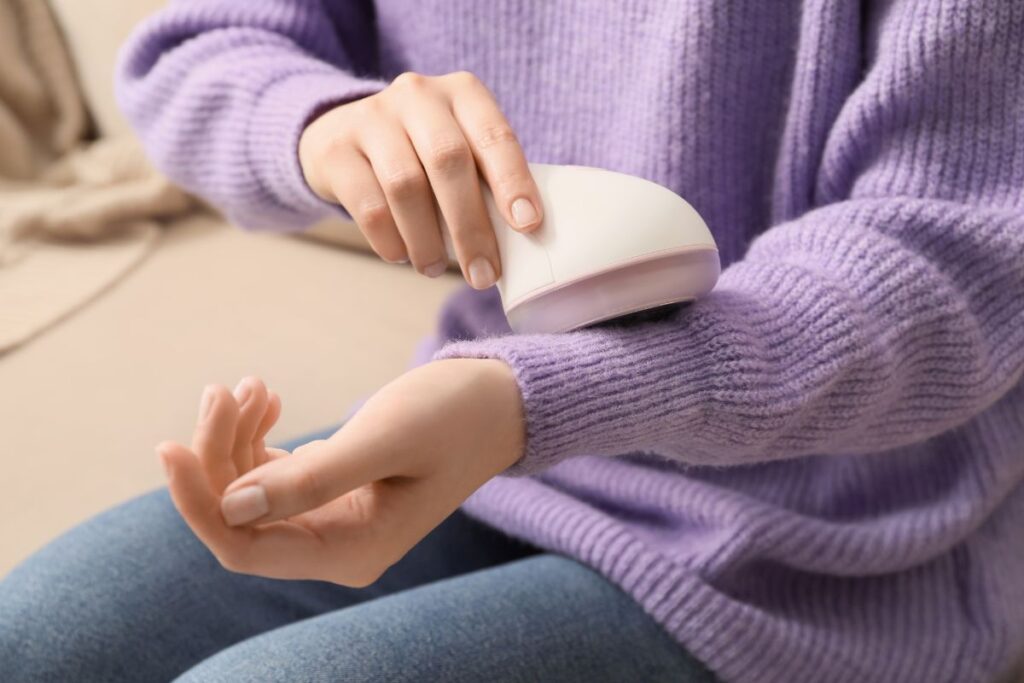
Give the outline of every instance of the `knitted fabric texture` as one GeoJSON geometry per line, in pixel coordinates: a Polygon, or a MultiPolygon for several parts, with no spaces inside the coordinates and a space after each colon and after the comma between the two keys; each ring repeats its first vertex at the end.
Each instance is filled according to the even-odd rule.
{"type": "Polygon", "coordinates": [[[158,167],[248,229],[298,230],[338,209],[312,195],[297,164],[297,139],[306,122],[326,108],[378,91],[405,69],[431,74],[469,69],[493,90],[532,161],[597,166],[661,182],[690,201],[715,233],[725,268],[715,292],[655,323],[610,325],[558,335],[511,335],[494,292],[457,292],[442,314],[433,357],[501,357],[515,370],[524,398],[528,444],[521,460],[469,497],[462,509],[497,528],[588,564],[630,593],[675,639],[727,682],[987,681],[1007,671],[1024,646],[1024,313],[1024,4],[1011,0],[780,1],[476,2],[472,0],[260,1],[177,2],[138,29],[120,60],[118,96],[158,167]]]}

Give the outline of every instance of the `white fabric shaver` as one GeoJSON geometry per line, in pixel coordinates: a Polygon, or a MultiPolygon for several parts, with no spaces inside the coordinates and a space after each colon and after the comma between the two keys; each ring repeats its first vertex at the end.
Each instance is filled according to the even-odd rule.
{"type": "MultiPolygon", "coordinates": [[[[720,273],[719,253],[711,233],[700,215],[688,202],[663,186],[635,176],[589,167],[530,163],[530,169],[543,201],[544,222],[529,235],[514,231],[495,208],[492,195],[484,184],[483,192],[497,240],[502,272],[496,284],[509,325],[517,333],[558,333],[655,307],[696,299],[712,290],[720,273]]],[[[440,216],[443,238],[450,257],[454,257],[447,226],[440,216]]]]}

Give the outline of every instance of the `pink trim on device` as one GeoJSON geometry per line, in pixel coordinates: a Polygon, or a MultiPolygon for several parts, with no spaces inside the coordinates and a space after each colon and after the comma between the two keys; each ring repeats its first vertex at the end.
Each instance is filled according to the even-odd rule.
{"type": "Polygon", "coordinates": [[[552,333],[568,331],[594,323],[662,305],[692,300],[712,290],[720,273],[720,262],[717,250],[713,248],[689,248],[571,282],[554,289],[544,289],[518,302],[505,312],[512,329],[519,333],[552,333]]]}

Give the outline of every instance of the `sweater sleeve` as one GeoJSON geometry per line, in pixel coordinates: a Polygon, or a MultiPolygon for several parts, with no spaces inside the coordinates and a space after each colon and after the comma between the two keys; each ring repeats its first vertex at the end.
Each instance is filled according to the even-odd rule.
{"type": "Polygon", "coordinates": [[[368,1],[325,3],[315,0],[261,0],[255,3],[232,0],[174,0],[169,6],[138,26],[118,56],[116,91],[119,105],[139,134],[152,163],[177,184],[209,201],[234,223],[248,229],[298,230],[342,208],[319,199],[305,183],[297,155],[299,137],[307,122],[326,109],[381,90],[386,83],[370,75],[376,54],[372,10],[368,1]]]}
{"type": "Polygon", "coordinates": [[[524,456],[503,474],[524,477],[574,456],[646,452],[683,463],[726,466],[818,454],[877,452],[929,438],[969,420],[995,402],[1021,379],[1024,362],[1024,40],[1024,11],[1010,3],[895,2],[871,29],[868,69],[833,123],[818,173],[815,209],[765,230],[742,258],[725,269],[714,292],[661,322],[588,329],[560,335],[514,335],[449,343],[433,356],[503,358],[515,372],[523,395],[527,438],[524,456]]]}

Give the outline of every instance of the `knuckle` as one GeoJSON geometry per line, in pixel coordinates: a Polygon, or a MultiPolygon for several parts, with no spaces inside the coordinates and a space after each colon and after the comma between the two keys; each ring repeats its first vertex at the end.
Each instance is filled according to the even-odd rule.
{"type": "Polygon", "coordinates": [[[428,168],[432,171],[445,174],[464,169],[471,161],[471,153],[467,145],[461,141],[447,138],[434,141],[431,145],[425,161],[428,168]]]}
{"type": "Polygon", "coordinates": [[[327,492],[322,479],[312,467],[301,467],[294,475],[294,480],[292,483],[292,489],[301,501],[312,506],[317,506],[326,501],[327,492]]]}
{"type": "Polygon", "coordinates": [[[346,107],[352,107],[351,114],[353,117],[357,117],[357,123],[365,122],[367,120],[377,119],[385,115],[389,109],[389,87],[385,89],[364,98],[359,99],[349,103],[346,107]]]}
{"type": "Polygon", "coordinates": [[[378,499],[365,488],[361,488],[353,491],[345,497],[345,501],[348,507],[349,515],[357,524],[362,525],[369,526],[377,523],[378,511],[375,501],[378,499]]]}
{"type": "Polygon", "coordinates": [[[408,197],[423,190],[426,184],[423,173],[416,169],[405,167],[400,167],[385,171],[380,179],[386,194],[400,198],[408,197]]]}
{"type": "Polygon", "coordinates": [[[452,83],[460,85],[475,85],[479,83],[479,81],[475,74],[467,70],[459,70],[450,73],[446,76],[452,83]]]}
{"type": "Polygon", "coordinates": [[[475,138],[477,145],[482,151],[499,145],[513,144],[518,146],[519,142],[514,130],[508,125],[503,123],[489,125],[484,127],[475,138]]]}
{"type": "Polygon", "coordinates": [[[378,232],[390,226],[392,221],[390,209],[385,202],[367,202],[359,207],[357,221],[364,230],[371,232],[378,232]]]}
{"type": "Polygon", "coordinates": [[[400,89],[407,89],[420,87],[426,82],[426,77],[419,73],[407,71],[400,74],[392,80],[392,84],[400,89]]]}
{"type": "Polygon", "coordinates": [[[489,184],[492,190],[497,194],[514,194],[531,188],[532,184],[531,179],[527,172],[516,169],[503,169],[492,173],[490,177],[489,184]]]}
{"type": "Polygon", "coordinates": [[[332,135],[326,142],[323,147],[323,158],[327,160],[339,160],[346,157],[351,147],[350,141],[346,137],[338,135],[332,135]]]}

